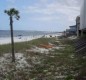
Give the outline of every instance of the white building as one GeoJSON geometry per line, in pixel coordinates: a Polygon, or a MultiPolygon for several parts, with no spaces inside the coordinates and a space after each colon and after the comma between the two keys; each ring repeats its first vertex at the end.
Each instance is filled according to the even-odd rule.
{"type": "Polygon", "coordinates": [[[86,33],[86,0],[82,0],[82,5],[80,15],[80,27],[81,33],[82,35],[85,31],[86,33]]]}

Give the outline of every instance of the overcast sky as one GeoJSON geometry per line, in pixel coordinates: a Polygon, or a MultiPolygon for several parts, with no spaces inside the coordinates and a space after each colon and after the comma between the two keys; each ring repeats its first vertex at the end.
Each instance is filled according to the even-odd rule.
{"type": "Polygon", "coordinates": [[[9,24],[9,18],[4,12],[5,9],[13,8],[13,7],[17,9],[18,11],[19,9],[20,15],[21,17],[19,21],[16,21],[14,18],[14,29],[17,30],[31,30],[46,31],[62,31],[69,27],[69,26],[74,25],[75,25],[75,20],[77,15],[78,16],[80,13],[81,1],[83,0],[0,0],[0,30],[8,30],[10,29],[9,24]]]}

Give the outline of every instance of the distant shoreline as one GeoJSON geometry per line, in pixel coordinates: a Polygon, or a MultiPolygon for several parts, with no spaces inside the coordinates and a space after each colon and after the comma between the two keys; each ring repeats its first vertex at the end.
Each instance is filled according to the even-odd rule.
{"type": "MultiPolygon", "coordinates": [[[[22,36],[21,38],[19,37],[14,37],[14,42],[23,42],[30,41],[34,39],[41,38],[43,36],[39,35],[41,36],[33,36],[35,37],[31,36],[22,36]]],[[[11,43],[11,39],[12,38],[8,37],[3,38],[5,37],[1,38],[0,39],[0,45],[9,44],[11,43]]]]}
{"type": "MultiPolygon", "coordinates": [[[[44,35],[32,36],[22,36],[21,38],[19,37],[14,37],[14,42],[23,42],[30,41],[34,39],[37,39],[42,37],[49,38],[50,36],[51,35],[52,37],[61,36],[57,34],[48,34],[49,35],[44,35]]],[[[0,45],[9,44],[11,43],[11,38],[9,37],[1,37],[0,40],[0,45]]]]}

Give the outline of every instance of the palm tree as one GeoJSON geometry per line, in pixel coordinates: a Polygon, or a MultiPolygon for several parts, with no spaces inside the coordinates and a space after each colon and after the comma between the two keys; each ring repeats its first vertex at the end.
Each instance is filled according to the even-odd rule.
{"type": "Polygon", "coordinates": [[[9,9],[11,10],[5,10],[4,12],[8,15],[10,20],[10,24],[11,36],[11,42],[12,54],[12,62],[15,62],[15,58],[14,49],[14,45],[13,32],[13,19],[15,16],[16,20],[19,20],[20,16],[19,15],[19,11],[14,8],[9,9]]]}

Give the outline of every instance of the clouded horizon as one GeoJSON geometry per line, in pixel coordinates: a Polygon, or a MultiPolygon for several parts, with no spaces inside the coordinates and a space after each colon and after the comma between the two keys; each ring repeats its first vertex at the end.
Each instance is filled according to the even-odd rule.
{"type": "Polygon", "coordinates": [[[75,25],[75,20],[78,15],[80,15],[80,11],[81,3],[82,0],[1,0],[0,3],[0,17],[1,19],[0,24],[1,28],[0,30],[8,30],[10,29],[9,24],[9,18],[4,12],[5,9],[13,8],[13,7],[19,10],[20,14],[21,17],[19,21],[14,20],[14,29],[17,30],[30,30],[45,31],[62,31],[69,27],[69,26],[74,25],[75,25]]]}

